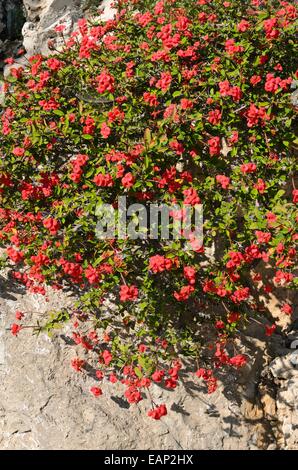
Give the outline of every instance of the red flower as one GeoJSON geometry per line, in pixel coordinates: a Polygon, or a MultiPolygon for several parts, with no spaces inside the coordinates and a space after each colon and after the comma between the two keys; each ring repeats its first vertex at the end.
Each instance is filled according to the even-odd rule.
{"type": "Polygon", "coordinates": [[[228,323],[236,323],[240,318],[240,314],[235,312],[233,312],[229,314],[227,319],[228,323]]]}
{"type": "Polygon", "coordinates": [[[233,55],[244,51],[244,47],[236,44],[234,39],[227,39],[225,43],[225,48],[226,52],[230,55],[233,55]]]}
{"type": "Polygon", "coordinates": [[[161,75],[160,79],[156,82],[156,87],[161,89],[163,92],[167,91],[171,84],[172,78],[170,72],[162,72],[161,75]]]}
{"type": "Polygon", "coordinates": [[[113,373],[111,375],[110,373],[109,380],[111,383],[115,383],[119,381],[118,380],[117,376],[113,373]]]}
{"type": "Polygon", "coordinates": [[[240,368],[244,366],[247,362],[247,360],[245,356],[240,354],[229,359],[229,363],[233,366],[237,368],[240,368]]]}
{"type": "Polygon", "coordinates": [[[184,196],[186,196],[184,200],[184,204],[196,205],[201,203],[201,201],[198,195],[196,190],[193,188],[188,188],[190,189],[185,189],[183,192],[184,196]]]}
{"type": "Polygon", "coordinates": [[[104,373],[100,370],[97,370],[95,373],[96,376],[98,380],[100,380],[104,377],[104,373]]]}
{"type": "Polygon", "coordinates": [[[196,271],[195,268],[194,268],[190,266],[185,266],[183,269],[184,276],[188,281],[191,285],[195,284],[196,271]]]}
{"type": "Polygon", "coordinates": [[[100,276],[98,270],[90,265],[85,269],[85,275],[88,280],[90,284],[95,284],[99,282],[100,276]]]}
{"type": "Polygon", "coordinates": [[[99,174],[95,176],[93,180],[97,186],[104,187],[112,187],[114,183],[113,178],[108,174],[99,174]]]}
{"type": "Polygon", "coordinates": [[[133,186],[135,182],[135,179],[132,173],[126,173],[124,177],[121,180],[122,184],[124,187],[129,188],[133,186]]]}
{"type": "Polygon", "coordinates": [[[230,184],[230,178],[224,175],[217,175],[216,177],[216,181],[221,185],[223,189],[228,189],[228,188],[230,184]]]}
{"type": "Polygon", "coordinates": [[[53,110],[58,109],[60,105],[59,104],[55,99],[56,98],[50,98],[48,101],[44,100],[39,101],[39,105],[46,111],[50,111],[53,110]]]}
{"type": "Polygon", "coordinates": [[[75,358],[71,360],[71,365],[74,369],[75,370],[78,372],[80,372],[81,371],[83,366],[85,365],[85,361],[78,358],[75,358]]]}
{"type": "Polygon", "coordinates": [[[113,76],[108,73],[109,72],[104,71],[99,75],[95,78],[96,84],[97,82],[97,86],[96,90],[101,94],[107,92],[113,93],[115,88],[115,80],[113,76]]]}
{"type": "Polygon", "coordinates": [[[4,62],[6,64],[10,64],[10,65],[14,64],[15,61],[13,57],[9,57],[5,59],[4,62]]]}
{"type": "Polygon", "coordinates": [[[271,233],[268,232],[256,231],[255,234],[259,243],[268,243],[271,239],[271,233]]]}
{"type": "Polygon", "coordinates": [[[165,374],[163,370],[156,370],[152,375],[151,377],[153,381],[158,382],[156,383],[160,383],[162,380],[165,374]]]}
{"type": "Polygon", "coordinates": [[[52,218],[46,218],[48,219],[44,219],[43,224],[44,227],[48,229],[51,235],[55,235],[58,231],[60,227],[60,224],[56,219],[52,218]]]}
{"type": "Polygon", "coordinates": [[[231,297],[231,300],[236,303],[246,300],[249,297],[250,293],[249,288],[247,287],[245,288],[240,288],[235,291],[231,297]]]}
{"type": "Polygon", "coordinates": [[[243,32],[247,31],[250,27],[250,23],[246,20],[241,20],[239,24],[238,23],[237,28],[239,32],[243,32]]]}
{"type": "Polygon", "coordinates": [[[177,380],[176,380],[172,378],[169,378],[165,380],[165,384],[166,388],[173,389],[175,389],[177,386],[177,380]]]}
{"type": "Polygon", "coordinates": [[[280,77],[275,77],[274,74],[270,73],[269,72],[266,76],[265,89],[265,91],[274,93],[275,92],[278,90],[281,79],[280,77]]]}
{"type": "Polygon", "coordinates": [[[16,320],[20,320],[24,317],[24,313],[23,313],[20,311],[16,311],[15,316],[16,320]]]}
{"type": "Polygon", "coordinates": [[[193,108],[194,105],[192,101],[188,99],[182,98],[180,101],[181,110],[182,109],[184,110],[193,108]]]}
{"type": "Polygon", "coordinates": [[[15,156],[19,156],[20,157],[24,155],[25,151],[25,149],[21,147],[15,147],[12,152],[15,156]]]}
{"type": "Polygon", "coordinates": [[[104,122],[101,126],[101,131],[100,131],[103,138],[107,139],[111,133],[111,128],[104,122]]]}
{"type": "Polygon", "coordinates": [[[167,415],[167,409],[165,404],[163,404],[153,409],[148,411],[148,416],[154,418],[152,419],[158,420],[163,416],[167,415]]]}
{"type": "Polygon", "coordinates": [[[183,286],[180,290],[179,292],[174,292],[174,296],[177,301],[186,301],[189,297],[194,291],[194,287],[190,285],[186,286],[183,286]]]}
{"type": "Polygon", "coordinates": [[[242,164],[240,167],[241,172],[245,174],[247,173],[251,173],[255,172],[257,168],[256,164],[252,163],[245,163],[247,164],[242,164]]]}
{"type": "Polygon", "coordinates": [[[137,299],[138,295],[138,291],[137,287],[133,285],[129,286],[125,285],[121,285],[123,286],[120,286],[120,300],[123,301],[133,300],[137,299]]]}
{"type": "Polygon", "coordinates": [[[90,392],[96,397],[98,397],[102,395],[102,391],[101,388],[94,386],[90,388],[90,392]]]}
{"type": "Polygon", "coordinates": [[[266,38],[270,40],[279,38],[280,33],[278,29],[277,30],[278,25],[278,21],[277,18],[270,18],[266,20],[264,20],[263,26],[266,33],[266,38]]]}
{"type": "Polygon", "coordinates": [[[6,251],[8,256],[13,262],[18,263],[24,259],[24,254],[20,251],[18,251],[11,247],[8,247],[6,251]]]}
{"type": "Polygon", "coordinates": [[[64,24],[59,24],[61,25],[57,25],[55,28],[55,31],[58,32],[62,32],[66,27],[66,25],[64,24]]]}
{"type": "Polygon", "coordinates": [[[260,194],[263,194],[265,191],[267,187],[267,186],[263,179],[259,178],[258,179],[258,180],[256,184],[254,186],[255,190],[256,188],[257,190],[260,194]]]}
{"type": "Polygon", "coordinates": [[[17,336],[20,331],[22,328],[22,326],[15,323],[14,322],[11,326],[11,333],[15,336],[17,336]]]}
{"type": "Polygon", "coordinates": [[[270,336],[274,333],[276,329],[276,325],[274,324],[270,326],[266,325],[265,326],[265,334],[266,336],[270,336]]]}
{"type": "Polygon", "coordinates": [[[229,137],[228,142],[231,145],[238,142],[239,138],[239,134],[238,131],[233,131],[231,136],[229,137]]]}
{"type": "Polygon", "coordinates": [[[146,345],[142,344],[141,343],[138,347],[138,351],[142,353],[144,353],[147,349],[146,345]]]}
{"type": "Polygon", "coordinates": [[[171,269],[173,265],[173,261],[170,259],[160,255],[154,255],[156,256],[152,256],[149,260],[149,268],[152,272],[156,273],[171,269]]]}
{"type": "Polygon", "coordinates": [[[212,371],[207,369],[201,368],[200,368],[195,373],[197,377],[201,378],[206,382],[208,389],[208,394],[214,393],[216,391],[217,387],[217,380],[213,375],[212,371]]]}
{"type": "Polygon", "coordinates": [[[270,115],[266,113],[266,109],[263,107],[258,108],[253,104],[251,104],[247,112],[246,111],[247,125],[249,127],[253,127],[260,124],[260,125],[264,125],[265,121],[269,120],[271,119],[270,115]]]}
{"type": "Polygon", "coordinates": [[[237,86],[235,86],[231,88],[229,92],[229,97],[230,95],[233,99],[233,101],[239,102],[242,97],[242,93],[241,89],[237,86]]]}
{"type": "Polygon", "coordinates": [[[142,400],[142,398],[141,394],[135,386],[130,386],[124,393],[124,395],[129,403],[131,404],[133,403],[137,403],[142,400]]]}
{"type": "Polygon", "coordinates": [[[221,150],[220,143],[220,138],[217,136],[208,140],[209,150],[210,155],[213,156],[218,156],[220,153],[220,148],[221,150]]]}
{"type": "Polygon", "coordinates": [[[219,88],[221,96],[228,96],[230,91],[230,84],[228,80],[226,80],[222,82],[219,82],[219,88]]]}
{"type": "Polygon", "coordinates": [[[51,70],[55,71],[59,70],[62,66],[63,65],[62,62],[55,58],[51,58],[47,60],[47,65],[51,70]]]}
{"type": "Polygon", "coordinates": [[[150,106],[155,107],[159,104],[159,103],[155,94],[152,94],[148,92],[144,92],[143,97],[144,101],[150,105],[150,106]]]}
{"type": "Polygon", "coordinates": [[[113,107],[111,111],[108,112],[108,120],[109,122],[113,122],[117,121],[121,123],[123,120],[125,116],[124,112],[120,109],[117,107],[113,107]]]}
{"type": "Polygon", "coordinates": [[[256,86],[261,80],[261,76],[257,75],[253,75],[250,79],[250,83],[254,86],[256,86]]]}
{"type": "Polygon", "coordinates": [[[184,151],[184,148],[182,144],[175,139],[175,140],[170,141],[169,144],[170,148],[175,151],[178,155],[182,155],[184,151]]]}
{"type": "Polygon", "coordinates": [[[104,350],[102,354],[102,357],[104,361],[105,365],[109,365],[113,358],[111,353],[107,350],[104,350]]]}
{"type": "Polygon", "coordinates": [[[292,315],[293,311],[293,310],[292,306],[287,303],[285,303],[281,309],[281,311],[287,315],[292,315]]]}
{"type": "Polygon", "coordinates": [[[269,226],[273,224],[272,223],[276,222],[277,218],[277,216],[271,212],[267,212],[269,213],[266,213],[267,222],[269,226]]]}
{"type": "Polygon", "coordinates": [[[213,110],[209,111],[208,117],[208,121],[213,125],[218,125],[221,120],[222,115],[219,109],[215,109],[217,110],[213,110]]]}

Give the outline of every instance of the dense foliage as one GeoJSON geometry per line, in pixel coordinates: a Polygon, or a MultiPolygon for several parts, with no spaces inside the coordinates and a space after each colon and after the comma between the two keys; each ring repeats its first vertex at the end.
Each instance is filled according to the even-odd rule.
{"type": "MultiPolygon", "coordinates": [[[[5,84],[6,100],[2,115],[0,174],[1,207],[0,212],[0,240],[7,253],[2,262],[12,267],[14,277],[32,292],[45,294],[45,283],[56,289],[71,287],[80,296],[72,311],[62,310],[38,329],[48,330],[69,318],[74,324],[73,340],[82,347],[82,354],[71,362],[76,371],[82,371],[87,361],[100,360],[97,380],[124,381],[126,399],[137,404],[152,381],[163,382],[167,388],[176,388],[182,355],[194,358],[194,370],[207,384],[209,393],[216,389],[216,369],[222,367],[241,367],[247,359],[235,350],[233,342],[239,328],[257,308],[251,285],[265,293],[281,285],[293,288],[297,282],[294,276],[298,191],[295,187],[295,149],[294,118],[296,109],[290,98],[298,78],[295,33],[297,14],[295,2],[268,0],[235,1],[207,0],[166,0],[155,3],[139,0],[119,0],[117,18],[104,23],[95,18],[79,20],[78,30],[65,40],[65,48],[49,57],[31,56],[27,67],[13,66],[5,84]],[[129,203],[204,204],[204,248],[192,237],[192,250],[185,245],[186,235],[179,240],[123,239],[101,240],[96,237],[96,209],[100,201],[116,205],[119,195],[126,195],[129,203]],[[274,266],[273,279],[266,279],[253,274],[252,267],[261,262],[274,266]],[[109,301],[114,301],[119,308],[109,308],[109,301]]],[[[13,323],[12,330],[15,335],[27,324],[21,312],[17,312],[18,323],[13,323]]],[[[166,406],[162,405],[148,411],[155,420],[166,414],[166,406]]],[[[284,303],[280,315],[291,314],[292,306],[284,303]]],[[[276,326],[268,323],[263,334],[272,335],[276,326]]],[[[90,389],[95,396],[101,395],[101,387],[95,386],[90,389]]],[[[63,24],[55,29],[63,37],[63,24]]]]}

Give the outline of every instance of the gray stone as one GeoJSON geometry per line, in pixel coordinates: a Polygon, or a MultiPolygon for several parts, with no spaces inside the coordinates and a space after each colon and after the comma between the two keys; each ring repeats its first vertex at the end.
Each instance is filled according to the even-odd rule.
{"type": "MultiPolygon", "coordinates": [[[[37,320],[44,322],[47,312],[66,306],[72,302],[71,298],[60,292],[48,291],[48,302],[44,296],[25,293],[13,285],[4,276],[0,296],[0,318],[2,353],[0,364],[0,449],[7,449],[255,449],[265,431],[252,420],[246,420],[241,411],[242,396],[238,389],[237,374],[229,376],[227,384],[220,383],[219,388],[214,394],[208,395],[199,379],[191,375],[173,391],[168,391],[154,385],[152,395],[157,403],[167,402],[168,415],[160,421],[154,421],[147,416],[147,411],[150,406],[149,400],[144,400],[137,405],[123,406],[123,384],[113,385],[106,381],[102,386],[104,394],[96,399],[88,391],[95,383],[94,379],[85,373],[76,373],[70,366],[70,361],[77,354],[74,346],[68,345],[63,337],[70,334],[69,326],[51,338],[44,334],[34,337],[29,329],[22,330],[17,338],[12,336],[9,328],[14,319],[15,310],[26,312],[26,324],[35,324],[37,320]]],[[[269,440],[264,446],[274,443],[269,440]]]]}
{"type": "Polygon", "coordinates": [[[270,365],[270,369],[272,374],[275,378],[282,379],[289,379],[293,377],[298,378],[298,351],[293,351],[282,357],[275,358],[270,365]]]}

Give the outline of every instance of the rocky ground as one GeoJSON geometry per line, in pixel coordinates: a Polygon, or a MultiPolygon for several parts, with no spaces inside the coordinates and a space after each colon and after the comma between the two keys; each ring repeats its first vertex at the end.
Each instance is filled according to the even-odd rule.
{"type": "Polygon", "coordinates": [[[23,330],[17,339],[12,336],[9,329],[17,309],[27,312],[26,324],[44,320],[49,312],[71,302],[71,298],[64,294],[49,291],[47,298],[40,295],[26,293],[7,278],[7,273],[2,272],[0,286],[0,449],[278,449],[298,449],[298,384],[297,353],[285,345],[282,335],[274,335],[271,348],[281,355],[273,361],[266,350],[264,338],[255,333],[259,323],[254,321],[241,340],[250,363],[241,374],[233,373],[223,379],[218,390],[213,395],[207,395],[203,383],[186,375],[177,389],[171,392],[158,387],[153,388],[153,395],[157,402],[167,402],[169,414],[159,422],[154,421],[147,417],[148,401],[129,406],[122,397],[122,385],[103,384],[104,395],[96,399],[88,391],[95,381],[91,373],[85,372],[78,375],[70,366],[70,360],[76,355],[74,347],[70,344],[67,327],[50,338],[46,335],[32,336],[31,330],[23,330]]]}

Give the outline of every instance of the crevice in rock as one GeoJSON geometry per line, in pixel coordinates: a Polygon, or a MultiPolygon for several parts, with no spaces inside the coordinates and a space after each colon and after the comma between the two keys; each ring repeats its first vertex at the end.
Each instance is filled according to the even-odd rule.
{"type": "Polygon", "coordinates": [[[22,38],[22,28],[26,20],[24,8],[22,0],[5,0],[1,2],[2,6],[2,21],[4,28],[0,34],[0,38],[3,42],[7,40],[12,41],[22,38]]]}
{"type": "Polygon", "coordinates": [[[3,68],[3,61],[7,56],[16,55],[22,44],[22,28],[26,21],[24,6],[22,0],[0,0],[0,68],[3,68]]]}

